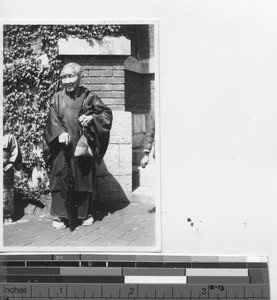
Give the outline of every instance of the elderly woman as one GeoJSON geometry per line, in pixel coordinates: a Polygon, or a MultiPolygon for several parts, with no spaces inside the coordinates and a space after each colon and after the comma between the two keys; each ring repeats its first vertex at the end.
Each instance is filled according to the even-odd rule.
{"type": "MultiPolygon", "coordinates": [[[[108,147],[109,137],[112,121],[112,112],[96,95],[80,85],[81,78],[83,70],[81,66],[75,63],[70,63],[65,65],[61,72],[61,80],[64,87],[63,90],[56,93],[51,101],[50,110],[44,133],[45,147],[44,151],[46,163],[50,166],[50,187],[52,200],[50,213],[54,216],[53,227],[56,229],[63,229],[68,226],[69,212],[67,201],[69,200],[63,191],[65,187],[71,189],[70,200],[74,202],[73,209],[73,214],[80,220],[82,225],[92,225],[93,221],[92,210],[95,197],[95,162],[100,163],[108,147]],[[93,155],[89,157],[75,157],[74,155],[77,144],[81,134],[82,128],[86,130],[90,148],[93,155]],[[71,187],[65,186],[59,179],[59,175],[65,169],[66,163],[69,167],[70,173],[74,183],[71,187]]],[[[69,185],[69,181],[65,181],[65,185],[69,185]]]]}

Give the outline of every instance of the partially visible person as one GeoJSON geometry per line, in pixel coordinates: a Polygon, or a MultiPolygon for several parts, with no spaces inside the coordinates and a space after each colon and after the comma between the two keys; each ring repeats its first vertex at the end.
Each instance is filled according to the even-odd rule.
{"type": "MultiPolygon", "coordinates": [[[[144,168],[148,165],[149,161],[149,157],[152,150],[153,156],[154,159],[155,157],[155,147],[154,149],[155,143],[155,118],[154,111],[155,110],[151,109],[148,115],[146,123],[146,132],[144,140],[144,148],[143,150],[144,154],[142,158],[140,163],[142,168],[144,168]]],[[[151,213],[155,213],[156,209],[155,206],[148,211],[151,213]]]]}
{"type": "MultiPolygon", "coordinates": [[[[15,195],[14,188],[14,170],[20,170],[22,161],[22,157],[20,151],[17,141],[14,135],[4,130],[3,145],[3,213],[4,223],[8,223],[13,222],[15,216],[14,193],[15,195]]],[[[4,122],[5,124],[5,117],[4,122]]]]}
{"type": "Polygon", "coordinates": [[[61,79],[63,86],[63,90],[56,93],[51,102],[49,114],[44,132],[45,147],[44,152],[46,162],[50,167],[50,187],[52,200],[50,214],[54,216],[53,227],[56,229],[63,229],[70,225],[69,219],[71,215],[67,206],[69,202],[74,204],[74,214],[80,221],[83,226],[93,225],[93,207],[95,200],[96,179],[95,174],[96,168],[95,163],[100,163],[108,147],[110,131],[112,123],[112,112],[110,108],[105,105],[97,95],[80,85],[83,69],[78,63],[69,63],[64,66],[61,72],[61,79]],[[93,157],[78,157],[74,156],[75,150],[83,127],[87,132],[87,136],[93,157]],[[59,176],[64,170],[65,165],[69,165],[71,174],[74,185],[67,182],[61,183],[59,176]],[[63,190],[74,189],[66,195],[63,190]]]}
{"type": "Polygon", "coordinates": [[[146,132],[144,140],[143,150],[144,154],[142,158],[140,163],[141,165],[141,167],[145,168],[149,162],[149,156],[152,149],[153,149],[153,157],[155,157],[154,151],[155,131],[155,118],[154,111],[155,110],[151,109],[148,115],[146,123],[146,132]]]}

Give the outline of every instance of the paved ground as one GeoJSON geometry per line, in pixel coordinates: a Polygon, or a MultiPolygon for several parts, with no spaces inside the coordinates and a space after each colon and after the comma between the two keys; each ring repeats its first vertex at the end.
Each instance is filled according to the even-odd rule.
{"type": "Polygon", "coordinates": [[[15,222],[3,225],[4,241],[4,247],[26,247],[26,251],[30,247],[64,247],[73,247],[77,246],[86,247],[93,250],[93,247],[104,247],[108,249],[110,247],[151,247],[155,246],[155,221],[156,213],[148,210],[152,208],[148,204],[136,202],[131,202],[126,206],[109,212],[104,210],[99,210],[95,217],[95,221],[92,226],[79,226],[72,232],[67,228],[63,230],[56,230],[52,228],[53,217],[49,215],[49,210],[37,208],[34,213],[26,215],[15,222]]]}

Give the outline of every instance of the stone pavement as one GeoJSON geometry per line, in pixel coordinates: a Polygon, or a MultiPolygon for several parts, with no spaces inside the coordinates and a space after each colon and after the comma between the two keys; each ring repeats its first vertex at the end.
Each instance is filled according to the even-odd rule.
{"type": "Polygon", "coordinates": [[[67,228],[63,230],[55,230],[52,226],[53,217],[49,214],[49,210],[45,209],[36,208],[35,212],[24,216],[15,222],[3,225],[4,243],[4,247],[26,247],[27,252],[29,247],[89,247],[85,250],[92,250],[99,247],[109,250],[109,247],[155,247],[156,212],[151,211],[151,205],[137,202],[131,202],[126,206],[110,212],[104,210],[98,211],[94,217],[95,221],[92,226],[79,226],[72,232],[67,228]]]}

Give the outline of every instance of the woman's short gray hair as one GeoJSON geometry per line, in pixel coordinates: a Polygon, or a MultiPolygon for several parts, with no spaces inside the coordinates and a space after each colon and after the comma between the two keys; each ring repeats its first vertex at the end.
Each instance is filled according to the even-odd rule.
{"type": "Polygon", "coordinates": [[[79,65],[79,64],[72,62],[67,64],[63,67],[63,68],[61,72],[61,76],[62,75],[64,70],[67,68],[71,68],[79,77],[83,74],[83,70],[82,66],[79,65]]]}

